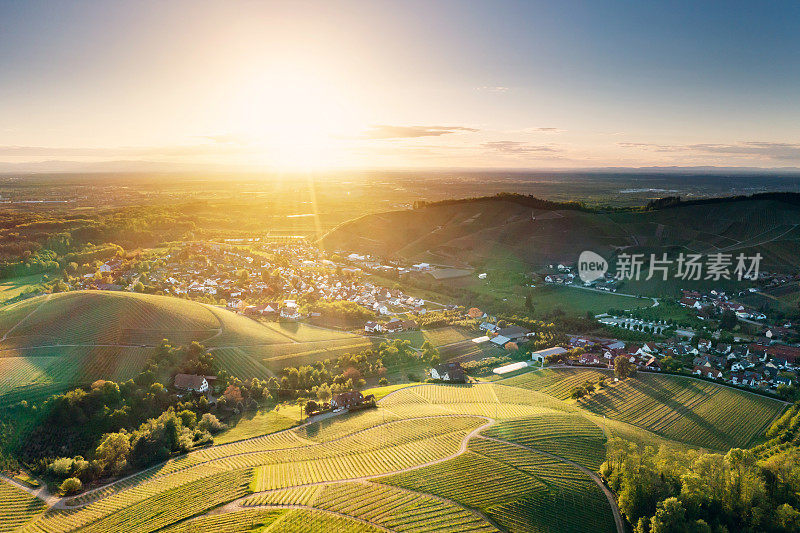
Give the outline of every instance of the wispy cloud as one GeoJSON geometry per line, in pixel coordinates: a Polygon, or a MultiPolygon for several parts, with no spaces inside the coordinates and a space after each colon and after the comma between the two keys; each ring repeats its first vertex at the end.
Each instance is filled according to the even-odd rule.
{"type": "Polygon", "coordinates": [[[501,141],[495,141],[483,143],[481,147],[494,151],[506,154],[524,154],[542,152],[554,152],[559,151],[552,147],[545,145],[533,145],[525,142],[506,140],[501,141]]]}
{"type": "Polygon", "coordinates": [[[682,145],[668,145],[652,143],[630,142],[622,142],[617,145],[626,148],[635,148],[658,152],[686,152],[700,154],[719,154],[755,158],[763,158],[772,160],[791,161],[800,160],[800,144],[792,143],[753,141],[748,141],[731,144],[699,143],[682,145]]]}
{"type": "Polygon", "coordinates": [[[404,126],[382,125],[373,125],[358,138],[365,139],[392,139],[413,138],[439,136],[457,133],[474,132],[480,131],[478,129],[461,126],[404,126]]]}
{"type": "Polygon", "coordinates": [[[510,89],[505,86],[482,86],[480,87],[476,87],[476,90],[484,92],[505,93],[510,89]]]}

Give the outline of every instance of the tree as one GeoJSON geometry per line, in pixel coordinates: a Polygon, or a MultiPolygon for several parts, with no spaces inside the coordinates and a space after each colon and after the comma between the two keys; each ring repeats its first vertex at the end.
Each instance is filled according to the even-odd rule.
{"type": "Polygon", "coordinates": [[[218,418],[214,415],[210,413],[205,413],[201,418],[197,426],[199,430],[207,431],[212,434],[218,433],[227,427],[226,425],[220,422],[218,418]]]}
{"type": "Polygon", "coordinates": [[[241,389],[235,385],[231,384],[226,389],[223,394],[229,404],[234,404],[234,405],[242,401],[243,397],[241,393],[241,389]]]}
{"type": "Polygon", "coordinates": [[[614,362],[614,366],[615,376],[622,380],[627,378],[635,373],[635,369],[634,365],[630,361],[628,357],[624,355],[620,355],[615,358],[614,362]]]}
{"type": "Polygon", "coordinates": [[[95,456],[98,461],[103,472],[108,475],[116,475],[123,471],[127,465],[128,454],[130,453],[130,439],[128,434],[123,430],[122,432],[106,434],[100,444],[96,449],[95,456]]]}
{"type": "Polygon", "coordinates": [[[324,383],[318,387],[316,393],[318,400],[324,404],[330,402],[332,396],[331,387],[326,383],[324,383]]]}
{"type": "Polygon", "coordinates": [[[720,319],[719,324],[720,328],[726,330],[731,331],[737,326],[738,320],[736,315],[733,310],[728,309],[723,312],[720,319]]]}
{"type": "Polygon", "coordinates": [[[382,386],[385,386],[389,384],[389,381],[387,380],[388,379],[384,377],[380,379],[378,383],[382,386]]]}
{"type": "Polygon", "coordinates": [[[82,490],[83,486],[82,482],[78,478],[74,477],[70,477],[63,481],[59,488],[62,494],[67,495],[74,494],[82,490]]]}
{"type": "Polygon", "coordinates": [[[308,416],[315,412],[319,410],[319,406],[316,401],[312,400],[308,400],[305,405],[305,412],[308,416]]]}
{"type": "Polygon", "coordinates": [[[658,509],[652,519],[651,524],[651,533],[684,533],[689,531],[689,524],[686,518],[686,511],[681,502],[676,497],[671,497],[658,504],[658,509]]]}

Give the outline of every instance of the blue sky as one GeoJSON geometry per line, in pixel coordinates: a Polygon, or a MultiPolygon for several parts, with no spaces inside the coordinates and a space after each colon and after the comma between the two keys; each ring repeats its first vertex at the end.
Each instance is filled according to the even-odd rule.
{"type": "Polygon", "coordinates": [[[663,165],[800,167],[800,2],[395,2],[373,1],[347,2],[34,2],[8,1],[0,5],[0,162],[133,160],[257,167],[445,167],[450,166],[535,168],[663,165]]]}

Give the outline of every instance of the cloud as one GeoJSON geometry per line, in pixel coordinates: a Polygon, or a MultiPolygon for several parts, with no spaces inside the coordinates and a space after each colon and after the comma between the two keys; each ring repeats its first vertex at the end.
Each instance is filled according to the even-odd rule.
{"type": "Polygon", "coordinates": [[[479,131],[478,129],[461,126],[403,126],[381,125],[373,125],[358,138],[367,139],[390,139],[413,138],[439,136],[456,133],[473,132],[479,131]]]}
{"type": "Polygon", "coordinates": [[[174,157],[218,154],[245,153],[253,149],[232,143],[212,143],[164,146],[120,147],[57,147],[35,146],[0,145],[0,157],[101,157],[105,158],[132,157],[150,157],[169,156],[174,157]]]}
{"type": "Polygon", "coordinates": [[[507,92],[510,88],[503,86],[482,86],[476,88],[476,90],[486,92],[503,93],[507,92]]]}
{"type": "Polygon", "coordinates": [[[537,128],[533,128],[531,131],[550,133],[562,133],[566,131],[555,127],[539,127],[537,128]]]}
{"type": "Polygon", "coordinates": [[[800,160],[800,144],[792,143],[753,141],[747,141],[731,144],[700,143],[683,145],[665,145],[653,143],[630,142],[618,143],[622,148],[637,148],[657,152],[685,152],[716,155],[720,154],[753,158],[761,158],[782,161],[793,161],[800,160]]]}
{"type": "Polygon", "coordinates": [[[550,146],[542,145],[532,145],[524,142],[505,140],[503,141],[497,141],[487,142],[482,144],[483,148],[506,154],[522,154],[542,152],[556,152],[557,150],[550,146]]]}

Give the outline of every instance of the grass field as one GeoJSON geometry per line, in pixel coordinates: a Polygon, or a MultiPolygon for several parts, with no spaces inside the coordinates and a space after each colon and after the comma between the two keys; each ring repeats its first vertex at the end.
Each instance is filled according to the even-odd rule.
{"type": "Polygon", "coordinates": [[[14,299],[24,292],[29,288],[37,286],[43,281],[43,274],[33,274],[35,275],[17,277],[5,280],[0,284],[0,303],[14,299]]]}

